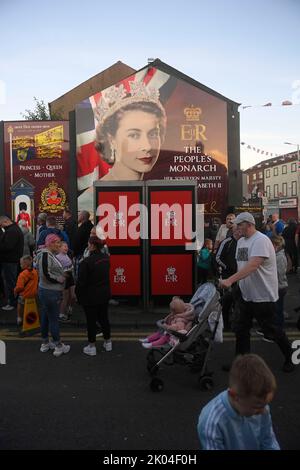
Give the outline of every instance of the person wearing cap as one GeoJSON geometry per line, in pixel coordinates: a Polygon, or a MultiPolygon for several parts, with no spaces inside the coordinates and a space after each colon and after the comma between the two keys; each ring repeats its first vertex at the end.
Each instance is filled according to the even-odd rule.
{"type": "Polygon", "coordinates": [[[42,230],[40,233],[39,238],[37,241],[37,249],[42,249],[45,245],[45,240],[48,235],[53,234],[57,235],[61,241],[65,241],[68,245],[69,247],[69,239],[66,233],[58,228],[55,216],[48,215],[46,219],[46,230],[42,230]]]}
{"type": "Polygon", "coordinates": [[[59,327],[59,321],[60,305],[65,284],[66,279],[63,267],[59,260],[55,256],[60,252],[61,240],[57,234],[48,234],[45,240],[45,247],[37,256],[36,263],[39,274],[38,296],[40,301],[41,309],[41,325],[42,343],[40,350],[43,354],[53,349],[53,355],[57,357],[66,354],[70,351],[70,346],[61,342],[59,327]],[[49,341],[49,329],[52,336],[53,341],[49,341]]]}
{"type": "Polygon", "coordinates": [[[254,216],[248,212],[243,212],[238,215],[234,222],[241,229],[242,237],[237,241],[236,259],[238,268],[237,272],[228,278],[220,280],[220,287],[229,288],[233,283],[238,282],[240,293],[238,297],[239,309],[238,317],[235,322],[236,348],[236,355],[241,354],[245,354],[250,352],[250,331],[252,326],[253,318],[255,318],[264,334],[265,338],[273,341],[277,343],[285,359],[282,371],[291,372],[295,367],[291,360],[292,352],[291,346],[285,333],[280,327],[275,325],[276,311],[276,302],[278,299],[278,285],[275,250],[269,238],[265,235],[256,230],[254,216]]]}
{"type": "Polygon", "coordinates": [[[105,240],[92,235],[88,241],[89,256],[82,260],[79,266],[78,277],[76,283],[75,293],[79,304],[83,306],[87,321],[88,345],[83,348],[83,352],[88,355],[93,356],[97,355],[96,345],[97,323],[98,321],[102,329],[104,341],[103,348],[108,352],[112,350],[111,333],[110,325],[108,317],[108,304],[111,296],[110,283],[110,266],[109,255],[105,247],[105,240]]]}

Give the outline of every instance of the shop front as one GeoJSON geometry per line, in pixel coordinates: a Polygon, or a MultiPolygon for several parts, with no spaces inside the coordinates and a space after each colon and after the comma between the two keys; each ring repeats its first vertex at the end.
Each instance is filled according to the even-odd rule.
{"type": "Polygon", "coordinates": [[[289,219],[293,219],[298,220],[298,198],[286,198],[284,199],[280,199],[279,202],[279,213],[280,217],[283,221],[288,222],[289,219]]]}

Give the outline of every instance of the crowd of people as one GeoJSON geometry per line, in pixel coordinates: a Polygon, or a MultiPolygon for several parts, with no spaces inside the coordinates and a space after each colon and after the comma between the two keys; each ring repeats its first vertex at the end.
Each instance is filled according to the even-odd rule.
{"type": "MultiPolygon", "coordinates": [[[[273,430],[269,406],[276,390],[275,378],[263,359],[250,352],[250,333],[255,318],[257,325],[257,333],[266,341],[276,343],[284,357],[283,372],[294,372],[291,345],[285,331],[284,301],[288,287],[288,274],[298,272],[298,247],[300,228],[292,219],[286,225],[274,213],[260,231],[256,229],[256,222],[252,214],[245,212],[238,215],[228,214],[225,223],[221,225],[213,238],[206,238],[197,258],[199,284],[218,279],[218,286],[222,293],[222,310],[225,328],[232,330],[236,339],[235,358],[232,363],[223,366],[223,370],[229,371],[229,387],[208,403],[201,411],[198,424],[198,434],[202,449],[267,449],[278,450],[279,446],[273,430]]],[[[91,357],[97,355],[96,342],[97,331],[100,326],[104,340],[104,351],[112,351],[111,330],[108,314],[108,307],[111,296],[109,251],[104,239],[98,237],[87,210],[79,213],[78,221],[74,219],[71,212],[66,209],[63,214],[64,224],[61,228],[57,226],[55,217],[43,213],[38,216],[35,240],[30,230],[29,223],[23,215],[15,222],[6,216],[0,216],[0,294],[8,303],[1,308],[7,311],[17,309],[17,324],[22,325],[25,300],[37,296],[40,309],[42,342],[40,348],[41,353],[52,351],[54,356],[58,357],[70,351],[70,347],[61,340],[59,321],[69,321],[75,299],[82,307],[86,316],[88,345],[83,348],[83,352],[91,357]]],[[[178,297],[173,297],[170,306],[170,313],[164,320],[164,327],[140,341],[143,347],[149,349],[165,345],[175,336],[185,335],[193,325],[195,315],[193,305],[186,303],[178,297]]],[[[300,317],[297,324],[300,330],[300,317]]]]}
{"type": "MultiPolygon", "coordinates": [[[[219,277],[219,287],[223,290],[222,303],[222,310],[225,328],[234,332],[236,336],[236,355],[250,353],[250,333],[254,318],[258,325],[256,332],[266,341],[277,343],[284,357],[283,371],[288,372],[295,370],[291,360],[292,350],[285,331],[284,301],[288,286],[287,273],[296,273],[298,261],[297,252],[298,233],[300,230],[295,222],[290,220],[285,224],[276,213],[269,217],[267,223],[263,225],[260,232],[256,228],[256,222],[252,214],[244,212],[236,216],[232,214],[227,215],[225,224],[221,225],[214,240],[206,239],[198,255],[198,280],[203,283],[208,278],[219,277]]],[[[230,370],[230,365],[224,365],[224,369],[230,370]]],[[[300,328],[300,317],[297,324],[300,328]]]]}
{"type": "Polygon", "coordinates": [[[109,253],[104,239],[98,238],[95,233],[95,228],[90,220],[90,215],[86,210],[79,213],[78,221],[74,219],[70,210],[65,209],[63,213],[64,224],[58,227],[55,217],[44,213],[39,214],[37,218],[37,229],[34,238],[30,230],[29,222],[23,215],[15,222],[6,216],[0,216],[0,297],[8,302],[1,309],[5,311],[12,311],[17,308],[17,325],[22,327],[25,301],[30,298],[38,298],[41,321],[41,329],[42,343],[40,349],[41,353],[53,350],[53,355],[58,357],[70,351],[70,346],[63,343],[60,336],[60,322],[69,322],[72,314],[72,309],[75,299],[83,308],[87,319],[88,345],[83,349],[84,353],[92,356],[96,355],[96,333],[102,332],[104,339],[104,350],[112,351],[108,313],[108,304],[110,300],[109,253]],[[52,337],[49,341],[49,331],[52,337]]]}
{"type": "MultiPolygon", "coordinates": [[[[223,365],[223,370],[230,371],[228,388],[214,398],[201,410],[198,423],[198,435],[202,450],[279,450],[280,447],[273,430],[269,404],[273,399],[276,388],[275,378],[263,359],[256,355],[250,353],[250,332],[255,318],[258,326],[256,331],[266,341],[276,343],[284,356],[283,372],[293,372],[296,366],[292,361],[292,349],[285,332],[284,300],[288,287],[288,273],[297,274],[300,226],[292,219],[286,224],[280,219],[277,213],[271,215],[259,232],[256,227],[256,221],[250,213],[244,212],[235,217],[233,213],[227,215],[225,224],[221,225],[214,240],[206,239],[198,257],[198,270],[200,282],[214,276],[219,278],[219,288],[223,289],[222,310],[225,327],[235,332],[236,342],[235,359],[231,364],[223,365]],[[206,269],[204,277],[202,269],[206,269]],[[202,263],[205,258],[206,266],[202,263]]],[[[296,325],[300,330],[300,316],[296,325]]]]}

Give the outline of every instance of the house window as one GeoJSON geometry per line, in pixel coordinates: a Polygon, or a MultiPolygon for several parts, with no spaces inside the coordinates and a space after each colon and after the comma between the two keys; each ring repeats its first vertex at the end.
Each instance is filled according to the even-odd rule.
{"type": "Polygon", "coordinates": [[[283,196],[287,196],[287,183],[283,183],[282,186],[282,190],[283,196]]]}
{"type": "Polygon", "coordinates": [[[283,165],[282,168],[282,174],[287,174],[287,165],[283,165]]]}
{"type": "Polygon", "coordinates": [[[296,163],[292,163],[291,168],[291,172],[296,172],[296,163]]]}
{"type": "Polygon", "coordinates": [[[275,198],[278,197],[278,184],[275,184],[274,187],[274,196],[275,198]]]}
{"type": "Polygon", "coordinates": [[[254,173],[252,177],[255,182],[256,179],[256,173],[254,173]]]}
{"type": "Polygon", "coordinates": [[[278,167],[274,167],[273,170],[273,176],[278,176],[278,167]]]}
{"type": "Polygon", "coordinates": [[[292,181],[292,194],[290,195],[295,196],[297,195],[297,183],[296,181],[292,181]]]}
{"type": "Polygon", "coordinates": [[[266,178],[270,178],[270,169],[267,169],[266,172],[266,178]]]}
{"type": "Polygon", "coordinates": [[[263,179],[263,172],[259,172],[259,179],[263,179]]]}
{"type": "Polygon", "coordinates": [[[247,185],[249,185],[249,175],[247,175],[247,185]]]}
{"type": "Polygon", "coordinates": [[[270,190],[270,186],[266,186],[266,192],[267,198],[270,198],[271,195],[270,190]]]}

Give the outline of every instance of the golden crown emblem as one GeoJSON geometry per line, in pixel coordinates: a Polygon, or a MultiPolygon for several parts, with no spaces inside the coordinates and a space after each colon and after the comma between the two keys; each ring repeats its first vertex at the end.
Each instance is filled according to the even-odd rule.
{"type": "Polygon", "coordinates": [[[123,84],[111,86],[107,90],[103,92],[100,100],[94,111],[95,116],[99,123],[103,123],[107,118],[115,113],[119,109],[129,104],[137,102],[150,102],[154,103],[161,108],[164,114],[164,110],[159,100],[159,90],[149,86],[147,86],[142,82],[129,81],[129,87],[130,91],[126,90],[123,84]]]}
{"type": "Polygon", "coordinates": [[[202,111],[200,107],[196,107],[196,108],[192,105],[193,106],[184,108],[184,114],[186,118],[187,121],[199,121],[202,111]]]}
{"type": "Polygon", "coordinates": [[[48,188],[49,191],[57,191],[58,189],[58,183],[57,183],[54,181],[53,181],[49,183],[48,188]]]}

